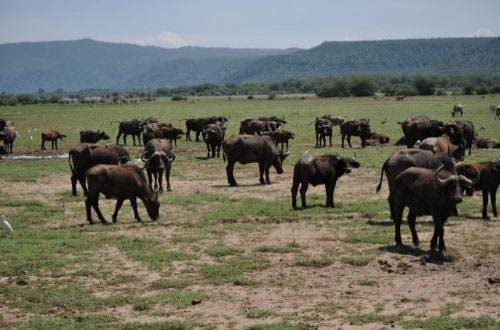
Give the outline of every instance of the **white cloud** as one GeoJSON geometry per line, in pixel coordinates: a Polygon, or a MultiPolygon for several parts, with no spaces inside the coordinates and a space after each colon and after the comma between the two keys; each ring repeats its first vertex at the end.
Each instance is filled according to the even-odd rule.
{"type": "Polygon", "coordinates": [[[494,37],[498,35],[495,32],[488,28],[481,28],[464,36],[467,37],[494,37]]]}
{"type": "Polygon", "coordinates": [[[166,48],[176,48],[183,47],[188,45],[186,41],[178,34],[173,32],[161,31],[158,36],[151,38],[139,41],[138,44],[148,46],[156,46],[166,48]]]}

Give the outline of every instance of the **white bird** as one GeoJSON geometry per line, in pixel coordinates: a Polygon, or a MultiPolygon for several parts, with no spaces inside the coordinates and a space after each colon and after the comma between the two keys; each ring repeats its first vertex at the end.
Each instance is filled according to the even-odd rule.
{"type": "Polygon", "coordinates": [[[5,229],[12,233],[13,231],[13,229],[9,222],[7,220],[5,216],[6,215],[2,215],[2,224],[5,229]]]}

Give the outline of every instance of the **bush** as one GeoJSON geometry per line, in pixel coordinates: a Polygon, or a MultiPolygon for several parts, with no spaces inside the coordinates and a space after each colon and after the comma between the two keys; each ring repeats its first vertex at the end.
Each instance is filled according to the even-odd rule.
{"type": "Polygon", "coordinates": [[[435,83],[433,79],[425,77],[418,77],[414,80],[413,84],[419,95],[434,95],[435,91],[435,83]]]}
{"type": "Polygon", "coordinates": [[[185,96],[179,95],[176,95],[172,96],[171,100],[174,101],[187,101],[187,97],[185,96]]]}

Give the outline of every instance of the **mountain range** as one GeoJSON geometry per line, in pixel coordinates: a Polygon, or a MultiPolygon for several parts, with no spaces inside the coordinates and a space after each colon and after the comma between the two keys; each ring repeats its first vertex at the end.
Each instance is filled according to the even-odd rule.
{"type": "Polygon", "coordinates": [[[0,92],[12,93],[35,92],[41,89],[48,91],[59,89],[70,90],[93,89],[120,89],[172,87],[205,83],[266,83],[285,80],[335,76],[379,74],[388,75],[453,74],[481,73],[500,74],[500,37],[488,38],[456,38],[327,42],[310,49],[250,49],[187,47],[175,49],[104,42],[87,39],[71,41],[29,42],[0,45],[0,92]]]}

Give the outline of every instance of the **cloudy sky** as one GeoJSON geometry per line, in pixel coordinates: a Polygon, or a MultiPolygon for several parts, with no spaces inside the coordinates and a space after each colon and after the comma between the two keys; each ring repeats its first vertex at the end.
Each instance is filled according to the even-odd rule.
{"type": "Polygon", "coordinates": [[[325,41],[367,40],[422,38],[489,36],[500,36],[500,0],[492,0],[282,0],[80,0],[0,0],[0,44],[29,41],[71,40],[89,38],[101,41],[120,42],[167,47],[195,46],[245,48],[287,48],[292,47],[311,48],[325,41]]]}

